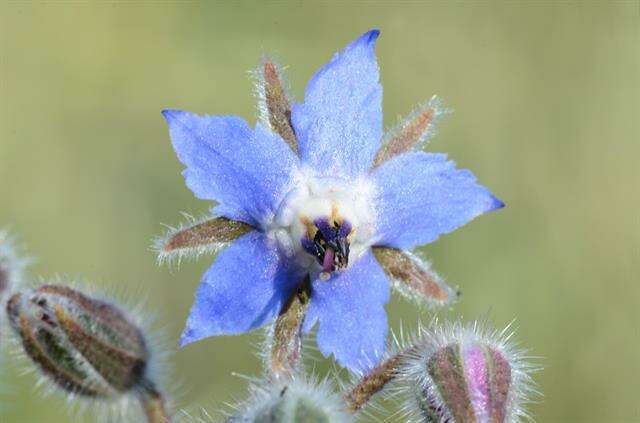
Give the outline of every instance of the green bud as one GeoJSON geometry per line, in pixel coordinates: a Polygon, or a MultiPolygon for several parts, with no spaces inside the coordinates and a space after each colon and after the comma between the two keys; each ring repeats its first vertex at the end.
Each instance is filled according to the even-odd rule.
{"type": "Polygon", "coordinates": [[[353,417],[345,412],[346,407],[343,401],[334,393],[330,390],[326,383],[307,382],[298,379],[284,383],[266,383],[262,386],[254,386],[252,398],[245,404],[239,406],[246,411],[239,415],[231,418],[229,422],[238,423],[331,423],[348,422],[353,421],[353,417]]]}
{"type": "Polygon", "coordinates": [[[84,396],[99,398],[116,397],[147,384],[146,374],[149,355],[144,335],[128,316],[111,303],[91,298],[72,288],[55,285],[45,285],[31,292],[15,294],[6,305],[11,325],[21,340],[24,351],[46,376],[67,392],[84,396]]]}

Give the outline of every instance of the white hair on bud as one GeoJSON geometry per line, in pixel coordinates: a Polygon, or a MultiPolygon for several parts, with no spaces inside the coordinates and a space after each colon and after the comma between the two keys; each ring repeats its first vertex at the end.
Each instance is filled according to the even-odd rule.
{"type": "MultiPolygon", "coordinates": [[[[320,411],[328,417],[327,421],[334,423],[345,423],[354,421],[354,417],[345,411],[345,405],[340,396],[336,394],[332,385],[326,378],[321,380],[314,376],[305,377],[299,376],[289,381],[279,381],[265,380],[252,383],[249,388],[249,398],[233,406],[236,411],[227,421],[235,423],[249,423],[261,421],[259,417],[270,410],[277,408],[286,416],[293,416],[295,406],[299,404],[298,401],[303,401],[320,411]]],[[[286,418],[281,421],[295,421],[286,418]]]]}
{"type": "Polygon", "coordinates": [[[425,364],[434,353],[440,349],[452,344],[468,344],[472,343],[483,344],[494,350],[501,352],[508,363],[511,371],[511,379],[506,408],[506,422],[513,423],[531,419],[524,406],[534,401],[531,399],[540,395],[531,376],[533,372],[541,369],[531,361],[537,359],[527,355],[527,351],[522,349],[513,340],[514,331],[512,322],[502,330],[494,330],[486,318],[466,324],[459,320],[439,324],[435,319],[427,325],[420,328],[411,343],[417,346],[409,354],[406,364],[401,367],[397,379],[399,383],[397,391],[405,396],[405,402],[401,412],[406,422],[425,422],[421,414],[416,392],[426,392],[429,397],[434,399],[436,408],[446,409],[444,402],[425,368],[425,364]]]}
{"type": "MultiPolygon", "coordinates": [[[[171,369],[168,363],[173,351],[168,347],[167,336],[162,329],[155,329],[155,315],[147,310],[141,297],[120,293],[107,295],[95,285],[67,277],[57,275],[49,278],[40,278],[32,282],[19,293],[26,297],[32,295],[42,285],[54,285],[65,286],[78,291],[92,299],[110,304],[125,315],[130,322],[144,334],[146,348],[149,352],[145,371],[146,379],[153,381],[163,393],[167,393],[164,387],[171,387],[171,392],[164,396],[167,409],[172,410],[175,393],[179,388],[171,373],[171,369]]],[[[90,397],[71,392],[52,382],[50,377],[40,371],[38,366],[25,354],[19,336],[10,331],[13,336],[9,336],[10,352],[21,370],[21,374],[35,374],[36,378],[35,389],[44,397],[62,397],[66,399],[67,411],[73,416],[90,415],[96,422],[133,421],[137,422],[145,420],[138,395],[140,394],[139,388],[134,387],[127,392],[113,391],[112,397],[90,397]]],[[[103,376],[89,366],[82,366],[95,380],[103,380],[103,376]]],[[[76,363],[86,362],[74,348],[68,348],[75,356],[76,363]]]]}
{"type": "MultiPolygon", "coordinates": [[[[25,269],[31,263],[31,259],[27,258],[22,247],[18,245],[15,238],[8,229],[0,229],[0,279],[0,307],[4,310],[5,305],[12,292],[18,289],[25,282],[25,269]]],[[[0,314],[0,322],[2,322],[5,312],[0,314]]]]}

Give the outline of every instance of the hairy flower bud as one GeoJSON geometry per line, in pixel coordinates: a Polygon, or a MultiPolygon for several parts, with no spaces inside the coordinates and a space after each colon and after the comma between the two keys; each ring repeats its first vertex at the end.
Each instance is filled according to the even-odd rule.
{"type": "MultiPolygon", "coordinates": [[[[75,289],[60,285],[44,285],[34,290],[15,294],[7,302],[6,308],[11,326],[21,341],[24,352],[37,365],[44,377],[51,379],[67,394],[99,400],[122,399],[121,403],[125,407],[119,412],[128,413],[127,400],[133,397],[141,403],[147,423],[169,423],[171,419],[165,406],[165,399],[149,375],[149,363],[151,356],[144,333],[127,314],[110,302],[92,298],[75,289]]],[[[112,401],[105,401],[101,403],[107,405],[112,401]]]]}
{"type": "Polygon", "coordinates": [[[32,292],[15,294],[8,302],[7,309],[11,325],[21,340],[25,352],[34,363],[38,365],[44,374],[51,378],[62,388],[70,393],[99,398],[116,397],[140,386],[145,381],[149,353],[143,332],[125,314],[111,303],[91,298],[72,288],[56,285],[44,285],[32,292]]]}
{"type": "Polygon", "coordinates": [[[230,418],[229,421],[235,423],[334,423],[349,422],[353,420],[351,416],[343,411],[345,405],[337,395],[333,393],[327,383],[323,382],[307,381],[296,379],[285,384],[281,383],[266,382],[261,385],[251,386],[251,397],[245,404],[241,404],[239,408],[242,412],[238,415],[230,418]]]}
{"type": "Polygon", "coordinates": [[[532,390],[528,373],[533,368],[522,361],[522,354],[514,350],[508,343],[504,330],[501,334],[490,333],[476,324],[465,327],[458,323],[450,327],[425,330],[422,346],[409,361],[403,379],[408,384],[418,410],[416,412],[424,422],[491,423],[515,422],[525,414],[522,407],[526,400],[526,395],[532,390]]]}

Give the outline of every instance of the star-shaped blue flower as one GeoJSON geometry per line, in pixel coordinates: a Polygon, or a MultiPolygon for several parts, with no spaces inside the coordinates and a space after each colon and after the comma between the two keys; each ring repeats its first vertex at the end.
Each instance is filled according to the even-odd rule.
{"type": "Polygon", "coordinates": [[[295,141],[293,148],[272,128],[259,124],[253,129],[242,118],[231,116],[201,116],[178,110],[164,110],[174,148],[185,167],[184,175],[187,185],[198,198],[217,201],[213,214],[250,225],[253,229],[240,237],[218,255],[214,264],[204,275],[181,341],[183,345],[214,335],[243,333],[264,325],[276,317],[286,301],[308,274],[311,281],[311,298],[302,330],[309,331],[317,324],[317,344],[324,355],[333,354],[338,363],[355,371],[363,371],[377,363],[385,347],[387,319],[384,307],[389,299],[389,281],[371,249],[380,246],[406,250],[432,242],[442,234],[452,231],[480,214],[502,207],[503,203],[478,183],[471,172],[457,169],[444,155],[413,151],[391,154],[384,160],[377,160],[382,143],[382,91],[374,48],[379,31],[372,30],[359,37],[317,71],[307,86],[303,103],[292,105],[289,122],[295,141]]]}

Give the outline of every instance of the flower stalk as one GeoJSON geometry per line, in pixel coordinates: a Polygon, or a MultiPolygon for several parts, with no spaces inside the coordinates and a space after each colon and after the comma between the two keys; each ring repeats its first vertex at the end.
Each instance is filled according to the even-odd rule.
{"type": "Polygon", "coordinates": [[[403,360],[406,356],[406,350],[395,355],[379,364],[368,374],[361,378],[357,384],[344,394],[344,400],[347,406],[347,412],[354,413],[359,411],[375,394],[379,392],[391,381],[396,377],[399,367],[403,362],[403,360]]]}
{"type": "Polygon", "coordinates": [[[164,397],[151,381],[144,381],[139,397],[146,419],[147,423],[171,423],[171,418],[166,407],[166,402],[164,397]]]}

